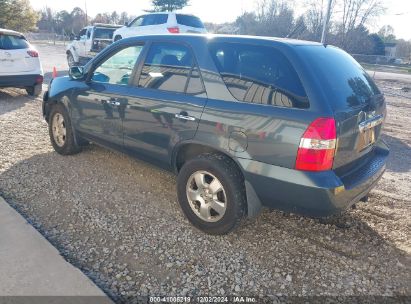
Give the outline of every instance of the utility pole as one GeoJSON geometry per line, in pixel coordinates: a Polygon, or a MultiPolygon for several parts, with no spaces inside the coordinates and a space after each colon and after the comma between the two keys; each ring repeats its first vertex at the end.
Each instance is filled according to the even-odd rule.
{"type": "Polygon", "coordinates": [[[87,0],[85,0],[85,23],[86,27],[88,25],[88,21],[87,6],[87,0]]]}
{"type": "Polygon", "coordinates": [[[327,10],[323,25],[323,29],[322,33],[321,42],[323,44],[325,44],[326,34],[328,30],[328,25],[330,17],[331,10],[332,0],[328,0],[328,3],[327,10]]]}

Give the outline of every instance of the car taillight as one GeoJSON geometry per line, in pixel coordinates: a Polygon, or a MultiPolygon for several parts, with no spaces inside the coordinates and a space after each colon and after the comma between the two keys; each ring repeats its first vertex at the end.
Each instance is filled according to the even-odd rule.
{"type": "Polygon", "coordinates": [[[297,170],[310,171],[323,171],[332,169],[336,146],[336,124],[334,118],[318,118],[310,124],[301,139],[297,155],[295,167],[297,170]]]}
{"type": "Polygon", "coordinates": [[[180,31],[179,27],[171,27],[167,29],[169,30],[168,31],[171,33],[176,34],[180,33],[180,31]]]}
{"type": "Polygon", "coordinates": [[[34,57],[39,57],[39,53],[37,51],[33,50],[28,50],[27,52],[29,56],[34,57]]]}
{"type": "Polygon", "coordinates": [[[40,75],[36,77],[36,84],[42,84],[44,79],[43,76],[40,75]]]}

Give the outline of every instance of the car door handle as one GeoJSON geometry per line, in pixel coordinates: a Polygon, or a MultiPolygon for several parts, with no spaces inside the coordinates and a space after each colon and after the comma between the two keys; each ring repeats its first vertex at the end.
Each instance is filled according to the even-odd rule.
{"type": "Polygon", "coordinates": [[[175,114],[175,118],[183,120],[191,121],[195,121],[196,119],[196,118],[191,116],[180,114],[175,114]]]}

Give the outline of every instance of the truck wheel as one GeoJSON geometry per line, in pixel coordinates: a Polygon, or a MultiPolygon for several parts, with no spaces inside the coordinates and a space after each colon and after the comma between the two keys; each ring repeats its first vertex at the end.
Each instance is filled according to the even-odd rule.
{"type": "Polygon", "coordinates": [[[40,95],[42,91],[42,84],[37,84],[31,87],[27,87],[26,90],[27,94],[31,96],[37,97],[40,96],[40,95]]]}
{"type": "Polygon", "coordinates": [[[240,225],[241,221],[246,217],[247,203],[243,177],[240,171],[231,159],[223,155],[208,152],[186,162],[183,166],[178,175],[177,188],[179,203],[185,215],[194,226],[209,234],[219,235],[228,233],[240,225]]]}
{"type": "Polygon", "coordinates": [[[115,36],[114,41],[114,42],[118,41],[122,39],[122,36],[119,35],[115,36]]]}
{"type": "Polygon", "coordinates": [[[76,143],[74,136],[70,118],[68,113],[65,107],[62,104],[58,103],[52,107],[49,117],[49,134],[52,146],[56,152],[62,155],[72,155],[77,153],[81,151],[81,148],[76,143]]]}
{"type": "Polygon", "coordinates": [[[67,55],[67,59],[68,65],[70,68],[79,64],[76,62],[75,61],[75,60],[71,52],[70,51],[67,55]]]}

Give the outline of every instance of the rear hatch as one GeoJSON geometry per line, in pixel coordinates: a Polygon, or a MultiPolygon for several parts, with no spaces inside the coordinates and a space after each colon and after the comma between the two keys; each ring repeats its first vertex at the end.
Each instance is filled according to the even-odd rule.
{"type": "Polygon", "coordinates": [[[386,115],[386,107],[384,97],[372,79],[361,66],[348,54],[340,49],[330,46],[300,46],[304,58],[318,81],[333,112],[337,128],[337,147],[334,159],[333,169],[337,171],[338,175],[343,175],[367,162],[373,155],[373,150],[381,134],[382,123],[386,115]]]}
{"type": "Polygon", "coordinates": [[[204,25],[200,19],[198,17],[190,15],[180,14],[176,14],[176,17],[177,23],[180,29],[180,33],[205,33],[207,32],[204,25]]]}
{"type": "Polygon", "coordinates": [[[0,66],[1,64],[0,74],[6,75],[23,73],[27,73],[36,70],[38,67],[38,58],[34,58],[29,55],[27,51],[30,49],[30,45],[23,36],[19,36],[11,34],[0,33],[0,66]]]}

